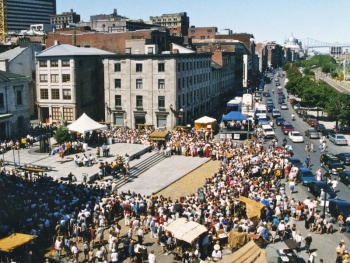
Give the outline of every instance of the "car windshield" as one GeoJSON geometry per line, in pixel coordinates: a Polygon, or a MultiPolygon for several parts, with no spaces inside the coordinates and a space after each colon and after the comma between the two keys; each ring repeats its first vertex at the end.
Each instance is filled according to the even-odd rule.
{"type": "Polygon", "coordinates": [[[309,130],[309,133],[317,133],[317,131],[315,130],[309,130]]]}
{"type": "Polygon", "coordinates": [[[284,125],[284,128],[288,129],[292,129],[293,128],[292,125],[284,125]]]}
{"type": "Polygon", "coordinates": [[[342,135],[337,135],[337,139],[344,139],[346,138],[342,135]]]}
{"type": "Polygon", "coordinates": [[[304,177],[314,177],[313,173],[310,171],[306,171],[308,172],[303,172],[302,175],[304,177]]]}
{"type": "Polygon", "coordinates": [[[294,136],[300,136],[302,135],[298,132],[294,132],[293,135],[294,136]]]}

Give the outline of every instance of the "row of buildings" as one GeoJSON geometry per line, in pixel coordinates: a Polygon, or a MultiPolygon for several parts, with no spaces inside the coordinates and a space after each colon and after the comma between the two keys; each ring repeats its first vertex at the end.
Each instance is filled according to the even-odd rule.
{"type": "Polygon", "coordinates": [[[218,31],[216,27],[189,27],[189,19],[185,12],[157,17],[151,17],[152,25],[140,21],[136,22],[117,15],[116,9],[111,15],[92,16],[90,22],[76,27],[66,27],[74,18],[68,19],[68,14],[79,17],[72,11],[59,15],[49,15],[52,23],[61,23],[61,28],[48,32],[41,38],[37,36],[20,38],[16,47],[0,54],[0,74],[3,78],[0,83],[0,108],[0,125],[3,129],[0,138],[19,136],[25,133],[31,118],[37,117],[40,123],[59,124],[66,120],[70,124],[84,112],[96,120],[110,123],[116,126],[127,126],[136,128],[138,124],[147,124],[169,129],[176,125],[193,124],[194,120],[203,115],[216,115],[225,98],[233,97],[236,91],[244,92],[249,86],[253,86],[260,73],[272,66],[277,67],[283,65],[287,54],[285,48],[273,42],[255,44],[253,34],[234,34],[229,30],[218,31]]]}

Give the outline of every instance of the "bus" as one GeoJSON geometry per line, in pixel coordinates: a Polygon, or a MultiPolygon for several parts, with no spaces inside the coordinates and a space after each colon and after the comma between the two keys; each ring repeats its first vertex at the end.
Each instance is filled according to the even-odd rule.
{"type": "Polygon", "coordinates": [[[228,113],[232,111],[236,111],[241,112],[242,104],[242,97],[235,97],[235,99],[231,100],[227,103],[227,113],[228,113]]]}

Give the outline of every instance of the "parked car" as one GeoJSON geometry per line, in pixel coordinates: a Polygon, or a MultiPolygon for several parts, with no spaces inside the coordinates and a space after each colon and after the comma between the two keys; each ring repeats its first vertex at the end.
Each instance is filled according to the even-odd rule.
{"type": "Polygon", "coordinates": [[[287,110],[288,108],[287,104],[286,103],[282,103],[280,107],[282,111],[283,110],[287,110]]]}
{"type": "Polygon", "coordinates": [[[284,122],[281,126],[281,129],[284,134],[288,134],[289,132],[294,131],[294,129],[292,125],[288,122],[284,122]]]}
{"type": "Polygon", "coordinates": [[[299,133],[301,132],[296,131],[292,131],[288,133],[288,135],[289,139],[293,142],[304,142],[303,136],[299,133]]]}
{"type": "Polygon", "coordinates": [[[330,135],[334,135],[335,133],[336,132],[332,129],[326,129],[321,131],[322,136],[326,136],[324,137],[329,138],[330,135]]]}
{"type": "Polygon", "coordinates": [[[305,136],[311,139],[315,139],[320,138],[319,134],[316,130],[312,129],[307,130],[305,132],[305,136]]]}
{"type": "Polygon", "coordinates": [[[340,214],[343,216],[344,220],[350,215],[350,202],[342,200],[338,200],[333,199],[329,200],[328,211],[329,215],[330,213],[332,217],[337,218],[340,214]]]}
{"type": "Polygon", "coordinates": [[[273,103],[273,99],[271,98],[267,98],[266,101],[268,103],[273,103]]]}
{"type": "Polygon", "coordinates": [[[336,145],[346,145],[348,144],[346,139],[344,135],[342,134],[330,134],[329,136],[329,140],[335,144],[336,145]]]}
{"type": "Polygon", "coordinates": [[[272,117],[275,118],[282,116],[281,115],[280,111],[277,109],[273,109],[272,112],[272,117]]]}
{"type": "Polygon", "coordinates": [[[302,121],[308,122],[309,119],[315,117],[313,115],[305,114],[304,114],[302,118],[304,120],[302,121]]]}
{"type": "Polygon", "coordinates": [[[297,180],[303,184],[305,186],[307,186],[309,182],[314,181],[316,181],[316,177],[315,176],[311,171],[309,168],[303,167],[299,167],[298,173],[297,176],[297,180]]]}
{"type": "Polygon", "coordinates": [[[265,97],[271,97],[270,93],[268,92],[264,92],[263,95],[265,97]]]}
{"type": "Polygon", "coordinates": [[[278,117],[276,120],[276,122],[277,126],[281,126],[285,121],[286,120],[282,117],[278,117]]]}
{"type": "Polygon", "coordinates": [[[345,170],[346,169],[345,167],[335,155],[329,153],[325,153],[320,156],[320,163],[322,167],[324,167],[325,170],[331,174],[336,175],[341,171],[345,170]]]}
{"type": "Polygon", "coordinates": [[[342,164],[346,165],[350,165],[350,152],[346,152],[344,153],[340,153],[335,155],[337,158],[338,156],[338,158],[342,164]]]}
{"type": "Polygon", "coordinates": [[[323,125],[325,124],[317,123],[314,128],[315,128],[316,131],[321,132],[327,128],[323,125]]]}
{"type": "Polygon", "coordinates": [[[336,194],[333,190],[330,185],[329,185],[324,181],[311,181],[307,183],[307,190],[317,198],[321,196],[322,189],[323,191],[324,189],[327,194],[327,199],[337,199],[337,195],[336,194]]]}
{"type": "MultiPolygon", "coordinates": [[[[293,109],[296,110],[302,107],[301,106],[299,103],[295,103],[294,105],[293,103],[293,109]]],[[[292,103],[291,102],[291,104],[292,104],[292,103]]]]}
{"type": "Polygon", "coordinates": [[[311,127],[315,127],[316,126],[318,122],[316,118],[309,118],[307,122],[311,127]]]}
{"type": "Polygon", "coordinates": [[[349,189],[350,187],[350,171],[340,171],[339,174],[339,180],[345,184],[349,189]]]}
{"type": "Polygon", "coordinates": [[[284,93],[282,92],[284,91],[280,88],[279,87],[277,93],[280,94],[284,93]]]}
{"type": "Polygon", "coordinates": [[[288,160],[288,162],[297,167],[304,167],[302,162],[296,157],[289,157],[288,160]]]}

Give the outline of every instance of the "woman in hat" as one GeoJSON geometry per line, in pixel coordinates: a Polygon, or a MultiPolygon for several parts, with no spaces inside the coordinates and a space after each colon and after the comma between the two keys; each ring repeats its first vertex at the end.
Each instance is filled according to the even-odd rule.
{"type": "Polygon", "coordinates": [[[215,262],[220,261],[218,260],[222,259],[222,254],[220,249],[220,245],[219,244],[215,244],[214,247],[214,249],[212,253],[212,260],[215,262]]]}

